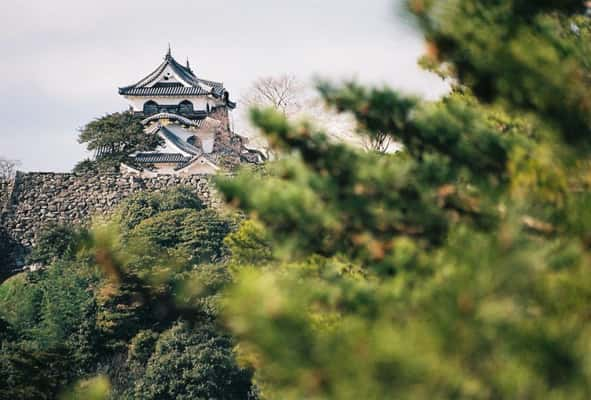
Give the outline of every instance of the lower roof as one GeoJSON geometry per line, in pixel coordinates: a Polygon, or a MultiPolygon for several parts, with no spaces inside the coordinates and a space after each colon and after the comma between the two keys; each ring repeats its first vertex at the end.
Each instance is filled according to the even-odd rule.
{"type": "Polygon", "coordinates": [[[178,153],[138,153],[133,157],[137,163],[147,163],[151,164],[156,163],[185,163],[191,160],[191,157],[187,157],[182,154],[178,153]]]}

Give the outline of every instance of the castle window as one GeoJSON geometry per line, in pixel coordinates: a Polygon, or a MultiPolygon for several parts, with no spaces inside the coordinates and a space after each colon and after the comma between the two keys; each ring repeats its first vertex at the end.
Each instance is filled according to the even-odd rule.
{"type": "Polygon", "coordinates": [[[154,114],[158,112],[158,105],[155,101],[151,100],[147,102],[146,102],[143,107],[143,111],[145,115],[149,115],[154,114]]]}
{"type": "Polygon", "coordinates": [[[190,101],[186,100],[183,100],[179,105],[179,113],[192,113],[194,109],[193,110],[193,105],[190,101]]]}

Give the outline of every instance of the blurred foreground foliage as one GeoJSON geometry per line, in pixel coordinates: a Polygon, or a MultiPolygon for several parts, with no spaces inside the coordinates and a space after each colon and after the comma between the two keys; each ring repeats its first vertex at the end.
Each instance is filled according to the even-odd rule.
{"type": "Polygon", "coordinates": [[[423,64],[450,80],[451,93],[439,101],[427,103],[386,88],[367,88],[351,82],[340,85],[321,83],[319,88],[328,104],[354,115],[362,131],[369,136],[387,132],[405,148],[396,155],[366,154],[333,142],[307,123],[291,124],[280,114],[267,110],[253,110],[252,118],[284,158],[269,167],[265,176],[244,172],[234,179],[217,179],[225,199],[251,216],[250,237],[226,240],[241,247],[232,263],[233,283],[225,293],[223,317],[238,340],[242,361],[254,366],[263,398],[300,399],[420,399],[424,398],[473,399],[586,399],[591,397],[591,324],[588,316],[591,297],[591,206],[589,156],[591,132],[590,22],[582,1],[460,0],[439,1],[411,0],[408,5],[417,17],[429,45],[423,64]],[[254,249],[267,242],[267,250],[250,252],[254,249]]]}

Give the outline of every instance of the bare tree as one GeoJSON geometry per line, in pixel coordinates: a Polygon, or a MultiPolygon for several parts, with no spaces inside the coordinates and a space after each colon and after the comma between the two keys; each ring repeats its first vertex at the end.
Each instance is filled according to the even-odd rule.
{"type": "Polygon", "coordinates": [[[288,74],[277,76],[270,76],[258,78],[247,90],[240,100],[240,111],[239,119],[242,133],[249,138],[249,144],[263,153],[266,159],[274,158],[274,155],[266,139],[257,128],[253,126],[250,122],[248,114],[250,109],[254,107],[265,108],[269,107],[275,109],[288,117],[294,116],[302,109],[305,102],[305,87],[294,75],[288,74]]]}
{"type": "Polygon", "coordinates": [[[253,83],[248,91],[243,97],[241,103],[248,108],[255,106],[260,107],[271,107],[281,111],[285,116],[294,114],[301,110],[304,101],[303,99],[304,85],[293,75],[285,74],[277,77],[263,77],[258,79],[253,83]]]}
{"type": "Polygon", "coordinates": [[[15,175],[17,168],[20,164],[21,163],[15,160],[11,160],[0,157],[0,179],[9,179],[13,177],[15,175]]]}
{"type": "Polygon", "coordinates": [[[249,144],[263,153],[267,159],[273,159],[274,155],[266,139],[257,128],[250,123],[247,112],[253,107],[268,107],[276,109],[282,113],[289,119],[306,119],[325,132],[331,140],[348,143],[354,146],[363,148],[368,151],[387,153],[400,147],[386,131],[370,137],[364,134],[360,134],[354,118],[350,114],[336,112],[334,108],[328,107],[316,92],[311,85],[306,85],[293,75],[285,74],[275,77],[263,77],[256,80],[242,97],[240,101],[241,107],[239,118],[240,131],[249,138],[249,144]]]}

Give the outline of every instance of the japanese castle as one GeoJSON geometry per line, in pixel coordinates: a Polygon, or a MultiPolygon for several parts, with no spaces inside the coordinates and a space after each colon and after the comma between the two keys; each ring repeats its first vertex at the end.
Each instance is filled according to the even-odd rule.
{"type": "Polygon", "coordinates": [[[246,147],[247,139],[234,133],[231,127],[229,114],[236,106],[222,83],[203,79],[197,76],[187,60],[186,65],[182,65],[175,60],[169,47],[162,63],[149,75],[132,85],[119,88],[119,93],[129,102],[131,110],[141,117],[147,134],[156,134],[163,139],[163,144],[154,151],[133,154],[131,165],[122,164],[121,169],[123,173],[145,176],[153,176],[159,174],[189,175],[196,174],[212,174],[221,169],[230,169],[243,162],[252,163],[262,162],[264,158],[261,152],[246,147]]]}

